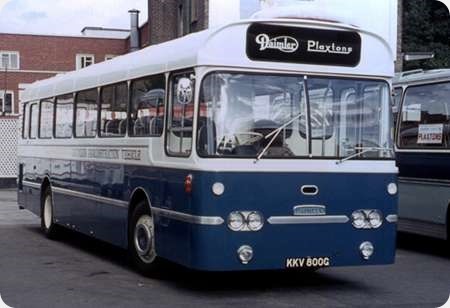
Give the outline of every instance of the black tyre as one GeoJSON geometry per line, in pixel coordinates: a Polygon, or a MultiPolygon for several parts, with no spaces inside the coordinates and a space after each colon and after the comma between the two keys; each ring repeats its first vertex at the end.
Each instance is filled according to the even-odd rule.
{"type": "Polygon", "coordinates": [[[51,188],[47,187],[44,192],[41,198],[41,229],[47,238],[53,239],[57,239],[58,230],[58,226],[54,222],[54,213],[53,198],[51,188]]]}
{"type": "Polygon", "coordinates": [[[132,214],[129,222],[128,243],[128,250],[132,263],[140,273],[148,276],[155,275],[160,267],[160,259],[157,257],[155,249],[155,230],[152,216],[147,203],[148,202],[142,201],[137,205],[132,214]]]}

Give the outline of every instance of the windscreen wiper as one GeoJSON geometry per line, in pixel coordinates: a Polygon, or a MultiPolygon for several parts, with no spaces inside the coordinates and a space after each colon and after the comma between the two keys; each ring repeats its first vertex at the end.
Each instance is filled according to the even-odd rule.
{"type": "Polygon", "coordinates": [[[302,116],[302,113],[299,113],[287,122],[271,132],[264,137],[265,140],[271,138],[269,142],[266,146],[257,156],[255,160],[256,164],[265,154],[279,135],[283,130],[284,129],[302,116]]]}
{"type": "Polygon", "coordinates": [[[355,151],[360,151],[355,153],[348,156],[336,162],[337,165],[344,163],[344,162],[360,156],[366,153],[380,151],[386,151],[393,152],[393,150],[392,148],[380,147],[356,147],[352,149],[355,151]]]}

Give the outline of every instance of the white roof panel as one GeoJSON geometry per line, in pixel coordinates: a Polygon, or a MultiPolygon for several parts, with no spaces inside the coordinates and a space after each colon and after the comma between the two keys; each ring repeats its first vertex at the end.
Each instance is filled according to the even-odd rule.
{"type": "Polygon", "coordinates": [[[62,74],[46,80],[40,81],[28,86],[24,94],[24,101],[46,98],[146,76],[190,67],[207,65],[214,66],[254,69],[270,69],[283,71],[324,74],[329,73],[347,75],[373,76],[391,78],[394,74],[393,52],[387,42],[377,35],[352,26],[320,21],[291,19],[273,19],[269,20],[246,20],[227,25],[218,29],[211,29],[196,33],[168,42],[157,45],[150,46],[141,50],[106,61],[80,70],[62,74]],[[306,27],[317,27],[325,29],[338,29],[346,31],[359,31],[363,41],[360,64],[356,67],[345,67],[297,64],[277,62],[251,61],[246,54],[246,35],[248,26],[255,22],[260,22],[280,25],[306,27]]]}

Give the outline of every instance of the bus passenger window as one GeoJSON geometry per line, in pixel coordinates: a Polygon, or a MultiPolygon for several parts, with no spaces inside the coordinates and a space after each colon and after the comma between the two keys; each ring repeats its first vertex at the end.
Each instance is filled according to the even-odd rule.
{"type": "Polygon", "coordinates": [[[55,129],[55,138],[72,138],[73,116],[73,94],[68,95],[60,96],[56,98],[55,129]]]}
{"type": "Polygon", "coordinates": [[[100,136],[105,137],[121,137],[126,136],[128,96],[128,87],[126,83],[121,83],[111,86],[103,87],[101,91],[101,107],[100,136]]]}
{"type": "Polygon", "coordinates": [[[47,139],[52,138],[53,134],[53,124],[54,108],[54,104],[53,99],[51,99],[41,100],[40,113],[39,137],[40,138],[47,139]]]}
{"type": "Polygon", "coordinates": [[[37,138],[38,122],[38,105],[39,104],[35,103],[31,105],[30,110],[30,116],[31,122],[30,129],[30,133],[29,135],[30,139],[35,139],[37,138]]]}
{"type": "Polygon", "coordinates": [[[405,93],[401,117],[399,117],[400,124],[399,129],[399,147],[407,149],[437,149],[450,148],[450,102],[449,98],[450,94],[450,83],[435,84],[420,86],[413,86],[408,88],[405,93]]]}
{"type": "Polygon", "coordinates": [[[97,97],[98,93],[96,88],[92,90],[90,90],[77,93],[76,98],[76,122],[75,137],[95,137],[97,133],[97,97]]]}
{"type": "Polygon", "coordinates": [[[29,135],[29,118],[30,108],[30,104],[26,104],[23,108],[22,121],[22,137],[23,139],[27,139],[29,135]]]}
{"type": "Polygon", "coordinates": [[[172,80],[172,101],[168,124],[167,141],[167,147],[169,154],[184,156],[189,156],[191,152],[192,144],[193,123],[194,115],[194,82],[190,77],[191,73],[188,73],[174,76],[172,80]]]}
{"type": "Polygon", "coordinates": [[[131,113],[130,117],[131,121],[130,128],[130,136],[142,137],[147,136],[161,136],[163,129],[165,109],[165,75],[159,75],[134,81],[131,86],[131,113]]]}

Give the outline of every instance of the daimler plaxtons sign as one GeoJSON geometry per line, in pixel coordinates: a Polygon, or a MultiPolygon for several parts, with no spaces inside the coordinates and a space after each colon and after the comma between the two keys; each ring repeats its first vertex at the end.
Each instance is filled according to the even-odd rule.
{"type": "Polygon", "coordinates": [[[361,37],[357,32],[345,31],[327,30],[293,27],[289,27],[257,23],[251,25],[247,32],[247,55],[252,60],[258,61],[285,62],[311,64],[345,66],[353,67],[359,64],[361,53],[361,37]]]}

